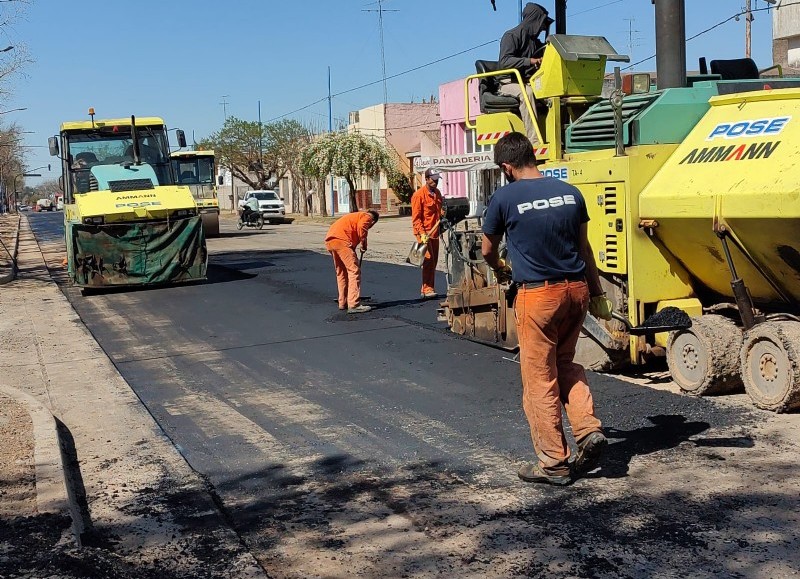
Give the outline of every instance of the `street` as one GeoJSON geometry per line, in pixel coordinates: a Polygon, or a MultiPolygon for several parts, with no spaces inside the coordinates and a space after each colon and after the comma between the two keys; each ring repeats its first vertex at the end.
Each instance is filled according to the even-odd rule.
{"type": "Polygon", "coordinates": [[[508,353],[455,337],[436,318],[437,301],[419,301],[419,270],[401,263],[409,239],[407,219],[383,219],[370,235],[370,252],[365,256],[363,295],[369,295],[376,310],[356,317],[336,310],[333,268],[321,245],[327,225],[304,223],[237,232],[231,219],[222,219],[222,237],[209,240],[208,282],[152,289],[81,294],[63,276],[63,214],[29,214],[29,220],[53,276],[87,328],[190,466],[208,481],[231,526],[271,577],[416,576],[452,575],[494,577],[545,575],[562,577],[723,576],[788,576],[799,568],[798,519],[797,415],[782,416],[754,410],[742,396],[693,399],[655,383],[653,388],[611,375],[589,375],[597,409],[611,442],[602,468],[565,489],[529,485],[516,478],[517,466],[534,455],[521,406],[519,368],[508,353]]]}

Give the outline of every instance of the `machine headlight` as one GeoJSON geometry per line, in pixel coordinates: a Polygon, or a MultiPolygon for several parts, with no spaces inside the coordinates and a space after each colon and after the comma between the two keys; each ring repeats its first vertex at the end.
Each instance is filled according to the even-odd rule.
{"type": "Polygon", "coordinates": [[[179,218],[182,217],[187,217],[195,215],[195,211],[190,209],[179,209],[181,210],[177,210],[173,213],[173,217],[179,218]]]}
{"type": "Polygon", "coordinates": [[[93,225],[100,225],[104,224],[104,217],[102,216],[98,216],[94,217],[86,217],[82,220],[84,224],[93,225]]]}

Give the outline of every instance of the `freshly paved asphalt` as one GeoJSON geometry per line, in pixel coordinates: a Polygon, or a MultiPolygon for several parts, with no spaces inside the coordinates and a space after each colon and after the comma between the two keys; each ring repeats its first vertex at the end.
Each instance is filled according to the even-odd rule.
{"type": "MultiPolygon", "coordinates": [[[[166,288],[85,295],[62,282],[62,288],[94,336],[188,462],[216,488],[233,519],[247,525],[268,526],[277,515],[271,498],[293,485],[319,477],[383,473],[412,468],[443,471],[488,487],[515,484],[516,462],[533,456],[527,425],[521,409],[519,367],[503,358],[510,354],[454,337],[436,319],[436,301],[417,301],[419,269],[365,261],[363,294],[372,296],[377,310],[355,317],[338,312],[334,299],[335,286],[329,257],[314,252],[263,250],[212,255],[207,282],[166,288]]],[[[740,417],[708,401],[692,399],[623,382],[612,377],[592,374],[590,378],[599,416],[619,441],[617,460],[607,476],[625,477],[631,456],[674,446],[710,427],[735,423],[740,417]]],[[[30,215],[30,222],[41,244],[62,237],[61,213],[30,215]]]]}

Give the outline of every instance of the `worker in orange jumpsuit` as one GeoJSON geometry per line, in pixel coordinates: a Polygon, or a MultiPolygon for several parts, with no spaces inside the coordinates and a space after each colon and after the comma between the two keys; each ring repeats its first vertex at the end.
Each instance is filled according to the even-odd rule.
{"type": "Polygon", "coordinates": [[[379,220],[379,214],[375,211],[359,212],[347,214],[335,221],[328,230],[325,240],[326,249],[332,254],[338,287],[338,299],[339,309],[352,314],[371,311],[372,307],[360,304],[361,268],[355,250],[360,243],[362,253],[367,250],[367,238],[368,230],[379,220]]]}
{"type": "Polygon", "coordinates": [[[613,304],[605,295],[588,236],[588,211],[582,193],[574,186],[539,172],[531,143],[522,133],[511,133],[499,139],[494,149],[494,159],[509,183],[494,193],[484,215],[481,251],[486,263],[494,270],[498,283],[514,283],[517,290],[514,307],[520,351],[520,364],[523,388],[523,407],[528,420],[537,460],[523,465],[517,473],[526,482],[569,485],[573,478],[597,468],[607,443],[597,416],[584,368],[574,360],[578,340],[587,310],[594,318],[612,320],[613,304]],[[568,418],[577,446],[577,453],[573,462],[562,424],[562,407],[568,418]],[[510,263],[499,256],[499,246],[505,236],[510,263]]]}
{"type": "Polygon", "coordinates": [[[440,173],[432,168],[428,168],[424,174],[426,180],[424,185],[414,193],[411,199],[412,221],[413,232],[418,242],[427,244],[427,250],[422,267],[422,284],[420,297],[424,300],[437,297],[435,289],[435,274],[438,261],[439,249],[439,226],[442,213],[443,198],[438,188],[440,173]]]}

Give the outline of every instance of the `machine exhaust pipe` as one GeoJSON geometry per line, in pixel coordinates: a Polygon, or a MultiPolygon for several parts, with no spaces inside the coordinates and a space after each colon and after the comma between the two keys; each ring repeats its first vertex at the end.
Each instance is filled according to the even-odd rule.
{"type": "Polygon", "coordinates": [[[657,89],[662,89],[686,86],[686,44],[685,21],[685,0],[651,0],[655,6],[657,89]]]}
{"type": "Polygon", "coordinates": [[[555,34],[566,34],[567,24],[567,0],[555,0],[555,34]]]}

